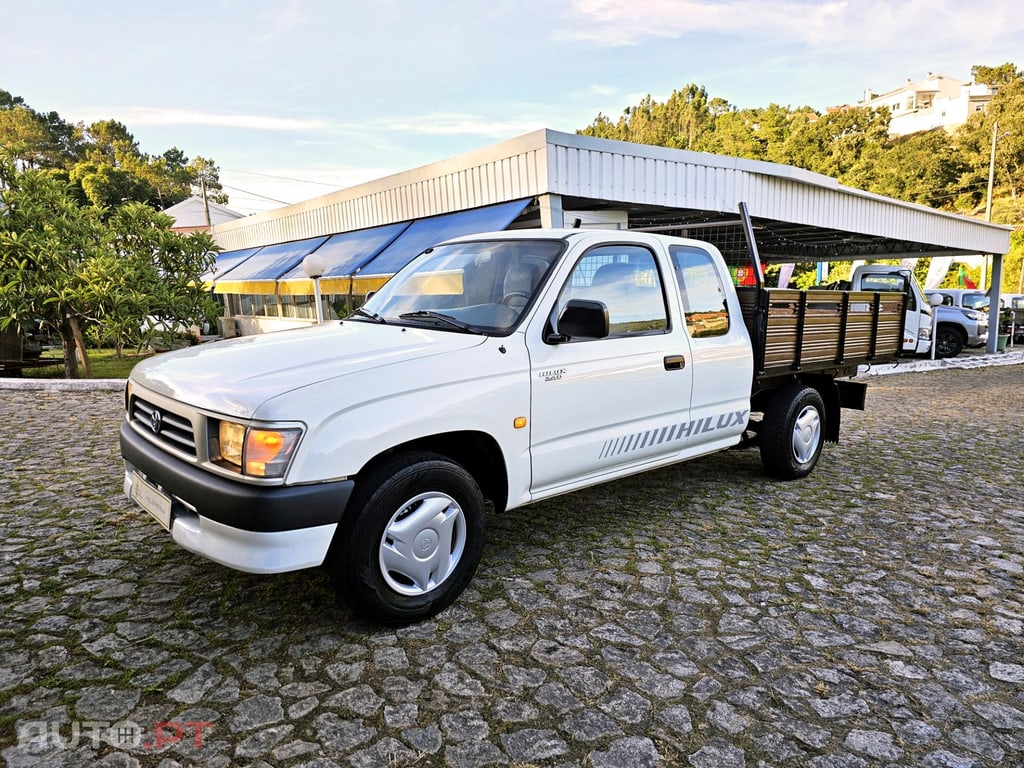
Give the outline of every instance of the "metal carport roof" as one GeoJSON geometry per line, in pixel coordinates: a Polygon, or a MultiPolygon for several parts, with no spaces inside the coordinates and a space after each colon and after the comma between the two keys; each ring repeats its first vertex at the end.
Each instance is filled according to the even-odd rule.
{"type": "MultiPolygon", "coordinates": [[[[992,275],[996,283],[1002,268],[1001,256],[1009,251],[1011,228],[940,211],[839,185],[835,179],[791,166],[597,138],[542,129],[508,141],[280,209],[214,226],[214,242],[229,251],[331,235],[524,200],[533,200],[509,228],[571,226],[577,212],[613,211],[624,214],[629,228],[674,232],[704,239],[716,244],[730,262],[747,261],[747,246],[740,236],[738,209],[745,202],[752,220],[763,261],[824,261],[916,256],[994,255],[992,275]]],[[[230,281],[217,283],[217,292],[249,292],[230,287],[230,281]]],[[[992,302],[992,323],[998,321],[996,302],[992,302]]]]}
{"type": "Polygon", "coordinates": [[[512,226],[571,226],[574,211],[610,209],[628,212],[629,227],[693,233],[697,227],[726,227],[719,240],[729,242],[728,226],[737,224],[739,203],[745,201],[757,227],[762,253],[769,259],[806,260],[1007,253],[1011,229],[842,186],[835,179],[786,165],[589,137],[543,129],[489,147],[273,211],[218,225],[212,230],[219,246],[232,250],[367,228],[529,198],[537,200],[512,226]]]}

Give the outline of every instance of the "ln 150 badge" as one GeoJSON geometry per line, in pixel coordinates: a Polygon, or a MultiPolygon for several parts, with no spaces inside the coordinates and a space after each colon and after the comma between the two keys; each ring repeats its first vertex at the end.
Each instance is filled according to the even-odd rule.
{"type": "Polygon", "coordinates": [[[537,377],[545,381],[552,381],[561,379],[566,372],[566,369],[555,369],[538,372],[537,377]]]}

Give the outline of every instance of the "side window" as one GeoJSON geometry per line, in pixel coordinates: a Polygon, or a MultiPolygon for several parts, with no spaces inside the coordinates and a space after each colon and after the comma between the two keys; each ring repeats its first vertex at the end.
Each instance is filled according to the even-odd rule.
{"type": "Polygon", "coordinates": [[[596,248],[586,253],[576,265],[559,299],[559,311],[570,299],[587,299],[604,302],[609,314],[610,336],[634,335],[667,332],[668,322],[662,280],[652,253],[641,246],[623,245],[617,246],[611,245],[596,248]]]}
{"type": "Polygon", "coordinates": [[[725,290],[717,270],[710,254],[698,249],[681,246],[672,246],[669,251],[679,279],[686,323],[690,335],[695,338],[715,337],[727,334],[730,327],[730,319],[727,307],[725,290]]]}

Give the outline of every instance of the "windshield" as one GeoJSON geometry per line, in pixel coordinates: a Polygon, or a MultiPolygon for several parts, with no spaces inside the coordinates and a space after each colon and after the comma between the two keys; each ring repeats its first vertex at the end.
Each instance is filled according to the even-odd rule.
{"type": "Polygon", "coordinates": [[[373,322],[406,325],[422,325],[447,331],[505,335],[512,332],[533,300],[551,266],[561,252],[564,244],[560,241],[538,240],[492,240],[444,245],[429,249],[390,279],[352,318],[373,322]]]}
{"type": "Polygon", "coordinates": [[[980,310],[987,308],[989,304],[989,298],[983,293],[966,293],[961,296],[962,306],[965,308],[980,310]]]}

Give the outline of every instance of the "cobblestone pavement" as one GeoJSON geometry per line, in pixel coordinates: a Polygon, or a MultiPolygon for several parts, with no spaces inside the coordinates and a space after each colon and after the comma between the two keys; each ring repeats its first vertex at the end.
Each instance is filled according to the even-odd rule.
{"type": "Polygon", "coordinates": [[[432,621],[397,630],[368,625],[335,605],[322,572],[257,577],[235,573],[185,552],[122,498],[116,431],[122,406],[120,392],[0,392],[0,754],[9,766],[456,766],[731,767],[1013,766],[1024,765],[1024,365],[873,377],[865,413],[847,413],[842,445],[829,446],[814,475],[792,483],[768,482],[754,451],[732,451],[490,518],[489,542],[475,582],[457,604],[432,621]]]}

